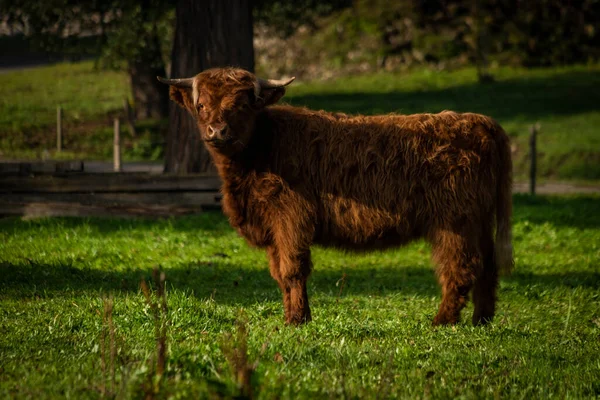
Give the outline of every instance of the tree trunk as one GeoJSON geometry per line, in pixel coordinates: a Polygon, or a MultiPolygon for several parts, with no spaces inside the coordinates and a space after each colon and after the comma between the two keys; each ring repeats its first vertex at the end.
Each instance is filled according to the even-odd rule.
{"type": "Polygon", "coordinates": [[[164,91],[164,86],[157,81],[156,76],[165,76],[165,67],[153,67],[145,63],[140,63],[136,62],[129,66],[129,71],[131,86],[134,101],[135,113],[136,119],[155,118],[166,118],[168,115],[168,92],[164,91]]]}
{"type": "Polygon", "coordinates": [[[484,83],[493,82],[493,77],[488,73],[486,53],[487,35],[486,33],[487,29],[483,20],[483,13],[481,9],[480,0],[472,0],[471,7],[471,17],[473,22],[471,27],[473,36],[473,49],[475,62],[477,71],[478,81],[480,83],[484,83]]]}
{"type": "Polygon", "coordinates": [[[151,118],[166,118],[168,115],[168,93],[160,82],[155,78],[158,76],[165,76],[165,69],[160,50],[160,45],[156,30],[154,29],[144,37],[139,39],[144,40],[143,51],[140,57],[129,64],[129,71],[131,87],[134,100],[135,112],[136,118],[140,119],[151,118]]]}
{"type": "MultiPolygon", "coordinates": [[[[178,0],[176,8],[176,26],[172,56],[171,78],[191,77],[208,68],[228,66],[237,66],[252,71],[254,67],[254,56],[251,0],[178,0]]],[[[195,122],[189,114],[170,101],[169,110],[169,129],[166,142],[165,172],[184,174],[188,173],[214,171],[210,156],[202,144],[195,122]]]]}

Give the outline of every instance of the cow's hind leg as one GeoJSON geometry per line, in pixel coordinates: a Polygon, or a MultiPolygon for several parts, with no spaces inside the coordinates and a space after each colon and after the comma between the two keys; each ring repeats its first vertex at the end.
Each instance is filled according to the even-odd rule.
{"type": "Polygon", "coordinates": [[[296,325],[308,322],[312,320],[309,304],[306,284],[312,268],[310,251],[306,251],[290,257],[281,256],[280,272],[283,285],[285,289],[284,296],[289,296],[289,307],[286,314],[286,323],[296,325]]]}
{"type": "Polygon", "coordinates": [[[495,313],[495,306],[497,298],[496,294],[498,283],[498,272],[495,259],[494,244],[491,233],[485,233],[481,239],[480,246],[483,259],[483,268],[476,281],[472,292],[474,307],[474,312],[472,321],[474,325],[484,324],[491,321],[495,313]]]}
{"type": "Polygon", "coordinates": [[[481,256],[478,247],[478,238],[467,234],[469,230],[464,228],[459,231],[441,229],[435,233],[432,242],[434,260],[438,263],[437,273],[442,289],[442,300],[438,313],[433,321],[433,325],[442,325],[455,324],[459,321],[461,310],[465,307],[469,292],[473,286],[482,268],[481,256]]]}
{"type": "Polygon", "coordinates": [[[280,260],[279,256],[278,251],[273,245],[267,249],[267,253],[269,260],[270,271],[271,275],[275,280],[280,288],[283,296],[283,301],[284,313],[286,321],[289,319],[290,313],[290,292],[284,282],[281,276],[280,265],[280,260]]]}

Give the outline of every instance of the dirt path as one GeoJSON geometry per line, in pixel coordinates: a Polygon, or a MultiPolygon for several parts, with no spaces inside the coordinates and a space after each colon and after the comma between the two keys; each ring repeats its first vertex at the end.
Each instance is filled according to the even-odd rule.
{"type": "MultiPolygon", "coordinates": [[[[566,183],[554,183],[551,182],[547,183],[536,185],[536,194],[600,194],[600,186],[596,185],[581,185],[566,183]]],[[[529,193],[529,183],[515,183],[513,187],[513,193],[529,193]]]]}
{"type": "MultiPolygon", "coordinates": [[[[128,162],[122,163],[122,172],[128,172],[159,174],[163,172],[164,167],[162,162],[145,162],[142,161],[138,162],[128,162]]],[[[109,162],[97,161],[84,161],[84,168],[85,172],[94,173],[104,173],[113,172],[113,164],[109,162]]]]}

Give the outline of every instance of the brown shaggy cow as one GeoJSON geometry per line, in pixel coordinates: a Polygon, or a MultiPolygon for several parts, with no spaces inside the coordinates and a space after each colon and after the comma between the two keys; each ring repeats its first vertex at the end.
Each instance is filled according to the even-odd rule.
{"type": "Polygon", "coordinates": [[[298,324],[311,320],[306,283],[312,267],[310,248],[313,243],[347,249],[371,249],[402,245],[417,238],[426,238],[431,244],[443,295],[439,311],[433,321],[435,325],[456,323],[471,291],[474,303],[473,324],[489,322],[494,315],[499,271],[512,268],[511,226],[511,158],[508,137],[498,124],[486,116],[446,111],[438,114],[355,116],[288,106],[272,106],[285,94],[285,88],[293,79],[285,81],[261,80],[241,68],[208,69],[191,79],[158,79],[170,85],[170,97],[196,117],[201,137],[213,159],[223,183],[223,210],[232,225],[250,244],[267,249],[271,274],[282,290],[286,323],[298,324]]]}

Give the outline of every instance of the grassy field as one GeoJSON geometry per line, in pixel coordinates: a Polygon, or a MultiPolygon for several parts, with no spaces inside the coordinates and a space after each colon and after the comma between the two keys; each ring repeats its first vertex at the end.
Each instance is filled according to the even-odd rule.
{"type": "MultiPolygon", "coordinates": [[[[125,73],[95,69],[92,61],[77,63],[65,63],[0,74],[0,159],[44,158],[65,159],[79,158],[90,159],[112,159],[113,118],[123,113],[123,100],[130,97],[130,87],[125,73]],[[56,108],[59,104],[63,110],[63,153],[56,153],[56,108]]],[[[139,121],[137,138],[132,138],[125,127],[123,135],[124,160],[161,159],[163,138],[168,121],[139,121]]]]}
{"type": "MultiPolygon", "coordinates": [[[[0,221],[0,397],[58,398],[141,397],[206,398],[209,394],[240,395],[235,376],[246,367],[255,367],[250,386],[256,398],[598,398],[600,391],[600,197],[539,197],[515,196],[514,237],[516,272],[501,281],[499,310],[492,326],[474,328],[467,321],[455,327],[433,328],[431,322],[440,299],[426,244],[419,242],[399,250],[359,255],[318,248],[313,251],[315,270],[309,282],[314,322],[299,328],[284,326],[279,290],[270,277],[265,254],[251,249],[230,228],[220,213],[159,221],[109,219],[105,220],[60,218],[26,221],[8,217],[0,221]],[[159,266],[166,275],[166,313],[150,305],[139,285],[142,278],[152,284],[151,270],[159,266]],[[162,357],[157,356],[157,340],[167,347],[162,357]]],[[[462,314],[470,322],[471,306],[462,314]]]]}
{"type": "MultiPolygon", "coordinates": [[[[474,69],[439,72],[425,69],[408,74],[380,74],[343,78],[329,82],[293,83],[286,98],[289,103],[327,110],[370,114],[396,112],[404,113],[437,112],[447,109],[484,113],[497,119],[515,140],[515,172],[518,179],[525,179],[527,170],[529,127],[537,121],[542,125],[539,140],[539,174],[542,178],[565,180],[600,180],[600,90],[600,65],[546,69],[531,69],[499,68],[492,71],[496,79],[495,83],[477,84],[474,69]]],[[[112,151],[112,117],[121,110],[123,99],[129,95],[126,76],[120,73],[94,70],[91,61],[30,69],[24,71],[0,74],[0,158],[54,157],[56,105],[61,104],[65,111],[65,149],[60,158],[78,158],[109,159],[112,151]]],[[[124,133],[124,156],[126,160],[161,159],[166,121],[144,121],[139,128],[140,134],[134,139],[124,133]]]]}

